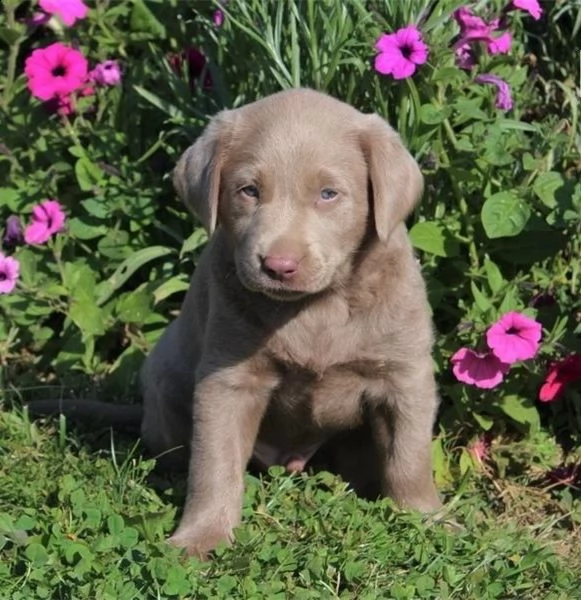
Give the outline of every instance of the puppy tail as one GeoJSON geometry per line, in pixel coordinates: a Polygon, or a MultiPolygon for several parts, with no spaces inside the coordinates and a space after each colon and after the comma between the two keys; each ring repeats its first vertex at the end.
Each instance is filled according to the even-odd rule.
{"type": "Polygon", "coordinates": [[[28,402],[25,406],[32,417],[43,417],[61,414],[73,421],[83,424],[91,424],[119,429],[139,429],[143,413],[142,405],[132,405],[114,404],[102,401],[86,400],[60,399],[62,400],[39,400],[28,402]]]}

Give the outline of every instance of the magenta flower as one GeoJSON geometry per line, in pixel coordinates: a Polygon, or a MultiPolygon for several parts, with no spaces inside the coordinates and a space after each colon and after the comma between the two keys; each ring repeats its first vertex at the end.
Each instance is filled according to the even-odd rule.
{"type": "Polygon", "coordinates": [[[486,436],[483,436],[476,439],[468,448],[468,450],[477,463],[481,466],[484,464],[489,455],[491,446],[491,442],[490,438],[486,436]]]}
{"type": "Polygon", "coordinates": [[[533,358],[538,350],[542,333],[542,325],[537,321],[517,312],[509,312],[487,330],[486,334],[487,344],[496,357],[505,363],[512,364],[518,361],[533,358]]]}
{"type": "Polygon", "coordinates": [[[207,58],[198,48],[190,47],[180,53],[171,55],[168,58],[169,65],[178,76],[183,76],[184,66],[187,67],[190,90],[194,91],[196,87],[197,81],[205,70],[205,74],[203,84],[204,89],[210,90],[213,85],[213,81],[211,73],[207,66],[207,58]]]}
{"type": "Polygon", "coordinates": [[[487,23],[481,18],[473,14],[471,10],[467,7],[461,7],[452,13],[460,28],[460,38],[454,45],[457,59],[457,63],[460,68],[470,70],[476,63],[476,59],[471,44],[479,42],[486,44],[487,51],[492,55],[506,53],[511,49],[512,37],[509,32],[505,32],[499,35],[495,35],[501,28],[501,24],[499,19],[494,19],[487,23]]]}
{"type": "Polygon", "coordinates": [[[63,229],[66,216],[59,202],[55,200],[45,200],[33,208],[32,216],[33,222],[26,227],[24,234],[25,243],[34,245],[43,244],[47,241],[54,235],[63,229]]]}
{"type": "Polygon", "coordinates": [[[502,110],[507,111],[512,109],[513,104],[510,86],[503,79],[491,74],[484,74],[476,76],[475,80],[477,83],[492,84],[496,86],[497,90],[496,107],[502,110]]]}
{"type": "Polygon", "coordinates": [[[498,357],[491,353],[479,353],[467,348],[461,348],[450,359],[453,365],[453,373],[458,381],[484,389],[490,389],[495,387],[503,381],[504,375],[509,371],[509,365],[502,362],[498,357]]]}
{"type": "Polygon", "coordinates": [[[565,389],[569,384],[581,381],[581,354],[572,354],[559,361],[554,362],[550,365],[548,373],[543,384],[540,389],[539,396],[539,400],[543,402],[551,402],[561,396],[565,389]]]}
{"type": "Polygon", "coordinates": [[[492,55],[501,54],[505,54],[509,52],[511,48],[512,42],[512,35],[508,32],[504,32],[498,37],[491,37],[487,42],[487,46],[488,52],[492,55]]]}
{"type": "Polygon", "coordinates": [[[487,36],[491,31],[491,26],[482,19],[473,14],[470,8],[463,6],[454,11],[453,16],[460,28],[460,35],[464,38],[475,38],[487,36]]]}
{"type": "Polygon", "coordinates": [[[0,294],[9,294],[14,288],[18,279],[20,271],[20,265],[17,259],[10,257],[6,257],[4,254],[0,253],[0,294]]]}
{"type": "Polygon", "coordinates": [[[77,102],[79,98],[86,97],[94,95],[95,91],[93,87],[88,84],[84,84],[82,87],[70,94],[56,96],[45,102],[44,107],[51,113],[56,113],[62,116],[75,113],[77,109],[77,102]]]}
{"type": "Polygon", "coordinates": [[[50,19],[50,15],[39,11],[33,13],[32,17],[24,20],[24,22],[29,28],[33,29],[39,26],[45,25],[50,19]]]}
{"type": "Polygon", "coordinates": [[[456,63],[461,69],[470,70],[477,64],[477,61],[475,53],[472,47],[469,43],[462,43],[461,45],[457,46],[455,50],[456,58],[456,63]]]}
{"type": "Polygon", "coordinates": [[[34,50],[25,63],[25,72],[28,77],[28,87],[33,96],[45,101],[58,96],[65,96],[80,87],[86,80],[88,69],[87,59],[79,51],[57,42],[45,48],[34,50]]]}
{"type": "Polygon", "coordinates": [[[213,14],[212,19],[213,22],[216,27],[221,27],[223,24],[224,18],[224,14],[222,10],[220,9],[216,9],[213,14]]]}
{"type": "MultiPolygon", "coordinates": [[[[222,27],[225,18],[224,11],[219,8],[213,12],[212,19],[214,25],[218,28],[222,27]]],[[[220,5],[225,6],[229,0],[220,0],[219,3],[220,5]]]]}
{"type": "Polygon", "coordinates": [[[53,15],[53,14],[57,15],[66,26],[71,26],[79,19],[83,19],[87,16],[88,8],[81,0],[39,0],[40,8],[44,10],[47,13],[53,15]]]}
{"type": "Polygon", "coordinates": [[[414,74],[418,65],[424,64],[428,57],[428,47],[422,40],[420,31],[414,26],[410,25],[391,34],[382,34],[376,43],[375,47],[379,52],[375,59],[375,70],[384,75],[392,75],[395,80],[404,79],[414,74]]]}
{"type": "Polygon", "coordinates": [[[512,10],[514,8],[522,10],[529,13],[535,20],[539,20],[543,12],[538,0],[512,0],[509,6],[512,10]]]}
{"type": "Polygon", "coordinates": [[[3,242],[6,246],[14,246],[22,242],[23,238],[22,225],[19,216],[15,215],[11,215],[6,221],[5,232],[3,242]]]}
{"type": "Polygon", "coordinates": [[[107,86],[113,86],[118,85],[121,81],[121,70],[117,61],[113,60],[108,60],[99,64],[93,69],[89,75],[89,78],[98,85],[107,86]]]}

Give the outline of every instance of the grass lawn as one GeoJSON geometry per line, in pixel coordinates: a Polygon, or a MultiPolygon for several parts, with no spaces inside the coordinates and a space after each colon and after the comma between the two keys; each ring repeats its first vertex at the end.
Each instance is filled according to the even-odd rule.
{"type": "Polygon", "coordinates": [[[220,548],[208,564],[184,558],[163,542],[174,526],[182,502],[184,477],[153,473],[154,462],[142,459],[135,441],[107,431],[72,431],[62,421],[32,424],[23,413],[0,410],[0,599],[7,600],[46,598],[68,600],[178,598],[346,598],[439,599],[581,599],[581,540],[578,515],[571,514],[571,506],[577,506],[569,490],[560,497],[538,486],[525,486],[523,476],[503,479],[479,474],[469,475],[447,495],[450,516],[465,525],[462,531],[454,534],[447,526],[425,522],[421,516],[397,511],[389,501],[369,502],[357,498],[341,481],[325,473],[315,476],[288,476],[275,470],[261,480],[248,475],[243,524],[232,548],[220,548]]]}

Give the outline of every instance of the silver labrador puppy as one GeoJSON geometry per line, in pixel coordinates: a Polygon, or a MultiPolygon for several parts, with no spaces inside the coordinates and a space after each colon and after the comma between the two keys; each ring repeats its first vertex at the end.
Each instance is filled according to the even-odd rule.
{"type": "Polygon", "coordinates": [[[238,109],[221,112],[213,118],[200,138],[184,153],[175,170],[174,183],[181,198],[201,220],[211,236],[192,280],[179,317],[169,326],[143,366],[142,377],[144,400],[143,441],[158,454],[180,446],[186,450],[189,466],[187,498],[181,521],[170,542],[202,557],[222,540],[229,540],[241,517],[244,471],[251,457],[262,467],[280,463],[292,471],[301,470],[319,448],[326,445],[369,480],[402,505],[424,511],[437,510],[441,504],[434,485],[431,458],[431,434],[438,401],[431,358],[432,328],[424,284],[403,222],[420,198],[423,180],[417,165],[391,127],[377,115],[367,115],[333,98],[305,88],[281,92],[238,109]]]}

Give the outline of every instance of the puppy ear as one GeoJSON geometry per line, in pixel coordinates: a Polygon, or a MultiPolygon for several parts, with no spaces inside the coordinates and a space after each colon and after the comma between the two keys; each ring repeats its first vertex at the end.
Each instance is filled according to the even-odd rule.
{"type": "Polygon", "coordinates": [[[423,178],[417,163],[403,145],[398,134],[378,115],[364,115],[365,122],[361,136],[361,142],[367,163],[372,192],[375,227],[378,237],[383,241],[387,240],[393,229],[409,215],[419,200],[423,190],[423,178]]]}
{"type": "Polygon", "coordinates": [[[209,235],[213,233],[217,225],[221,172],[231,125],[228,110],[218,114],[211,120],[195,143],[184,152],[174,169],[172,178],[177,194],[192,213],[199,218],[209,235]]]}

